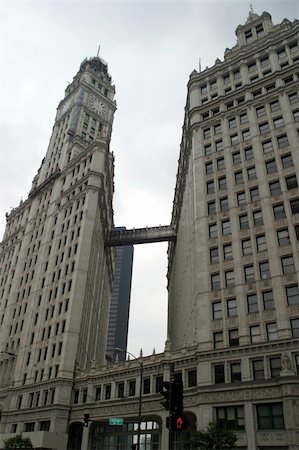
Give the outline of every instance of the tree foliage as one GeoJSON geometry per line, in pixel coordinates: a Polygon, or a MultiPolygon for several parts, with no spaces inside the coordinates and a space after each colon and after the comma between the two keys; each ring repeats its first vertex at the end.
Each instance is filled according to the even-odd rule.
{"type": "Polygon", "coordinates": [[[211,422],[208,426],[205,431],[199,431],[192,433],[190,442],[191,444],[191,448],[198,450],[205,450],[210,449],[215,450],[230,449],[234,448],[234,446],[237,440],[237,436],[233,432],[224,430],[220,424],[215,422],[211,422]]]}
{"type": "Polygon", "coordinates": [[[15,436],[10,438],[4,441],[5,446],[4,448],[5,450],[10,449],[32,449],[34,448],[29,438],[25,438],[21,435],[17,435],[15,436]]]}

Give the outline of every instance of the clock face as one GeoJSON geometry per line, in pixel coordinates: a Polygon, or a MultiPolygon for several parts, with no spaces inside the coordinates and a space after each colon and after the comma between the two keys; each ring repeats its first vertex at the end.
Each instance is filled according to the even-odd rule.
{"type": "Polygon", "coordinates": [[[92,97],[90,101],[90,105],[93,110],[97,113],[103,116],[105,114],[106,108],[105,104],[96,98],[94,97],[92,97]]]}

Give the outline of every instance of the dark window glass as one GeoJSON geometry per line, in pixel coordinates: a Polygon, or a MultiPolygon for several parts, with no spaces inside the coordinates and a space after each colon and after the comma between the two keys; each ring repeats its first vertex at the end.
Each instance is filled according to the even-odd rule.
{"type": "Polygon", "coordinates": [[[271,377],[272,378],[276,377],[280,375],[281,367],[281,358],[279,357],[269,358],[270,367],[271,377]]]}
{"type": "Polygon", "coordinates": [[[267,403],[265,404],[260,404],[256,405],[257,416],[258,428],[259,430],[272,429],[285,429],[284,423],[283,408],[282,403],[267,403]]]}
{"type": "Polygon", "coordinates": [[[263,304],[264,310],[271,310],[275,308],[274,303],[273,291],[269,290],[271,291],[266,291],[262,293],[263,300],[263,304]]]}
{"type": "Polygon", "coordinates": [[[244,410],[243,406],[223,406],[219,407],[216,407],[216,415],[217,423],[219,423],[223,429],[228,430],[244,430],[245,428],[244,414],[244,410]]]}
{"type": "Polygon", "coordinates": [[[281,202],[280,204],[273,205],[273,211],[275,220],[277,220],[282,219],[286,217],[285,213],[284,206],[281,202]]]}
{"type": "Polygon", "coordinates": [[[297,179],[295,174],[285,178],[286,182],[286,186],[288,190],[296,189],[298,186],[298,184],[297,179]]]}
{"type": "Polygon", "coordinates": [[[267,173],[270,174],[276,172],[277,172],[277,168],[276,164],[275,159],[270,159],[272,160],[269,160],[265,162],[266,168],[267,173]]]}
{"type": "Polygon", "coordinates": [[[224,383],[225,381],[225,373],[224,364],[214,365],[214,376],[215,384],[224,383]]]}
{"type": "Polygon", "coordinates": [[[276,181],[269,183],[269,187],[271,196],[278,196],[281,192],[280,184],[279,180],[276,180],[276,181]]]}
{"type": "Polygon", "coordinates": [[[294,285],[290,286],[285,286],[288,305],[292,305],[299,304],[299,292],[298,285],[294,285]]]}
{"type": "Polygon", "coordinates": [[[252,361],[253,375],[254,380],[263,380],[264,378],[264,363],[262,359],[258,360],[256,360],[252,361]]]}
{"type": "Polygon", "coordinates": [[[232,346],[238,346],[239,344],[239,336],[238,329],[232,329],[234,330],[229,330],[229,345],[232,346]]]}
{"type": "Polygon", "coordinates": [[[257,296],[256,294],[250,294],[248,295],[247,296],[247,301],[248,313],[254,313],[258,311],[258,307],[257,296]]]}
{"type": "Polygon", "coordinates": [[[293,164],[292,155],[290,154],[288,154],[286,155],[281,156],[281,160],[283,168],[285,169],[294,165],[293,164]]]}
{"type": "Polygon", "coordinates": [[[231,378],[231,382],[240,382],[241,380],[241,364],[239,363],[231,363],[230,366],[231,378]]]}

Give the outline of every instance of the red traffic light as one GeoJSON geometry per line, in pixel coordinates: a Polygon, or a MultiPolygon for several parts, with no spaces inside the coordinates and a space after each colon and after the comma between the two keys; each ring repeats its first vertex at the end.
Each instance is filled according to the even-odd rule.
{"type": "Polygon", "coordinates": [[[180,431],[183,427],[184,425],[184,421],[182,417],[178,417],[176,420],[176,430],[180,431]]]}

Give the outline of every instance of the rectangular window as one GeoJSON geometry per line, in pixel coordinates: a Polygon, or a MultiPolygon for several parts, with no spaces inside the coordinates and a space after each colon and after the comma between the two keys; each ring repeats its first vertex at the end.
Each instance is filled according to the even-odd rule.
{"type": "Polygon", "coordinates": [[[247,303],[248,313],[254,313],[258,312],[257,294],[250,294],[248,295],[247,296],[247,303]]]}
{"type": "Polygon", "coordinates": [[[240,192],[238,192],[237,195],[237,200],[238,206],[245,205],[246,203],[246,196],[244,191],[240,192]]]}
{"type": "Polygon", "coordinates": [[[258,118],[263,116],[266,115],[266,110],[264,105],[262,106],[256,107],[256,115],[258,118]]]}
{"type": "Polygon", "coordinates": [[[298,184],[297,179],[295,174],[285,178],[286,182],[286,186],[288,190],[296,189],[298,186],[298,184]]]}
{"type": "Polygon", "coordinates": [[[212,215],[216,214],[216,202],[214,201],[212,201],[208,203],[208,215],[212,215]]]}
{"type": "Polygon", "coordinates": [[[222,226],[222,235],[227,235],[231,233],[231,231],[230,220],[224,220],[224,222],[223,220],[221,224],[222,226]]]}
{"type": "Polygon", "coordinates": [[[214,247],[216,248],[211,248],[210,251],[210,263],[215,264],[213,263],[218,263],[219,261],[219,254],[218,247],[214,247]]]}
{"type": "Polygon", "coordinates": [[[282,403],[267,403],[261,404],[256,405],[257,416],[258,428],[259,430],[274,429],[283,429],[285,428],[284,424],[283,407],[282,403]]]}
{"type": "Polygon", "coordinates": [[[292,337],[296,338],[299,337],[299,318],[294,318],[296,319],[291,319],[290,321],[292,333],[292,337]]]}
{"type": "Polygon", "coordinates": [[[271,378],[277,377],[280,375],[281,369],[281,358],[279,357],[275,357],[269,359],[270,368],[271,378]]]}
{"type": "Polygon", "coordinates": [[[121,383],[117,383],[117,397],[120,398],[124,398],[124,382],[119,382],[121,383]]]}
{"type": "Polygon", "coordinates": [[[259,192],[259,188],[257,187],[255,187],[250,189],[250,195],[251,201],[258,201],[260,199],[259,192]]]}
{"type": "Polygon", "coordinates": [[[217,161],[217,168],[218,170],[222,170],[225,169],[225,165],[224,158],[219,158],[217,161]]]}
{"type": "Polygon", "coordinates": [[[212,162],[208,162],[205,164],[206,174],[210,174],[213,173],[213,164],[212,162]]]}
{"type": "Polygon", "coordinates": [[[208,144],[204,146],[204,152],[205,156],[208,156],[212,154],[212,148],[211,144],[208,144]]]}
{"type": "Polygon", "coordinates": [[[216,238],[218,233],[217,232],[217,224],[213,224],[209,225],[209,238],[212,239],[216,238]]]}
{"type": "Polygon", "coordinates": [[[292,93],[288,95],[290,104],[294,104],[299,102],[299,99],[298,94],[299,93],[295,92],[293,93],[292,93]]]}
{"type": "Polygon", "coordinates": [[[276,196],[280,195],[281,191],[280,183],[279,180],[276,180],[276,181],[269,183],[269,188],[271,197],[272,196],[276,196]]]}
{"type": "Polygon", "coordinates": [[[293,117],[295,122],[298,122],[299,120],[299,110],[295,110],[297,111],[293,111],[293,117]]]}
{"type": "Polygon", "coordinates": [[[215,125],[214,126],[214,134],[218,134],[221,133],[221,124],[219,123],[215,125]]]}
{"type": "Polygon", "coordinates": [[[263,122],[265,123],[260,124],[259,127],[260,134],[264,134],[269,132],[270,130],[270,128],[268,122],[263,122]]]}
{"type": "Polygon", "coordinates": [[[248,180],[253,180],[257,178],[255,166],[253,166],[247,169],[247,174],[248,180]]]}
{"type": "Polygon", "coordinates": [[[242,251],[244,256],[252,254],[251,240],[250,239],[246,239],[242,241],[242,251]]]}
{"type": "Polygon", "coordinates": [[[276,111],[280,109],[280,105],[278,100],[274,100],[276,101],[270,102],[270,106],[271,112],[272,112],[276,111]]]}
{"type": "Polygon", "coordinates": [[[218,273],[216,273],[211,275],[211,286],[212,290],[219,290],[220,288],[220,274],[218,273]]]}
{"type": "Polygon", "coordinates": [[[214,332],[213,335],[214,349],[218,349],[223,348],[223,332],[214,332]]]}
{"type": "Polygon", "coordinates": [[[215,141],[216,152],[217,152],[223,149],[223,141],[221,140],[217,140],[219,141],[215,141]]]}
{"type": "Polygon", "coordinates": [[[285,169],[289,167],[292,167],[293,165],[292,155],[289,152],[289,154],[281,156],[281,160],[283,168],[285,169]]]}
{"type": "Polygon", "coordinates": [[[274,291],[270,290],[262,293],[263,300],[263,304],[264,310],[271,310],[275,308],[274,301],[273,292],[274,291]]]}
{"type": "Polygon", "coordinates": [[[266,261],[259,263],[259,265],[260,275],[261,279],[267,279],[271,277],[269,265],[269,262],[267,261],[266,261]]]}
{"type": "Polygon", "coordinates": [[[239,172],[235,172],[234,177],[235,175],[235,183],[236,185],[240,184],[244,182],[243,178],[243,174],[242,171],[237,171],[239,172]]]}
{"type": "Polygon", "coordinates": [[[250,130],[248,128],[247,130],[243,130],[242,133],[242,137],[244,142],[245,141],[250,140],[251,136],[250,134],[250,130]]]}
{"type": "Polygon", "coordinates": [[[288,228],[284,228],[286,229],[277,230],[277,238],[279,246],[287,245],[290,244],[290,240],[289,235],[288,228]]]}
{"type": "Polygon", "coordinates": [[[195,369],[191,369],[193,370],[188,370],[188,387],[193,387],[197,385],[197,370],[195,369]]]}
{"type": "Polygon", "coordinates": [[[292,214],[296,214],[299,213],[299,198],[297,198],[290,201],[291,211],[292,209],[292,214]]]}
{"type": "Polygon", "coordinates": [[[227,184],[226,177],[222,177],[218,179],[218,184],[219,190],[225,190],[227,188],[227,184]]]}
{"type": "Polygon", "coordinates": [[[228,430],[244,430],[245,428],[244,414],[244,410],[243,406],[223,406],[219,407],[216,407],[216,415],[217,423],[219,423],[223,429],[228,430]]]}
{"type": "Polygon", "coordinates": [[[267,247],[265,235],[264,234],[256,237],[256,243],[257,251],[263,251],[267,250],[267,247]]]}
{"type": "Polygon", "coordinates": [[[228,122],[229,128],[233,128],[237,126],[236,118],[234,117],[230,119],[228,119],[228,122]]]}
{"type": "Polygon", "coordinates": [[[207,182],[207,194],[210,194],[215,192],[214,181],[211,181],[207,182]]]}
{"type": "Polygon", "coordinates": [[[215,384],[225,383],[225,375],[224,364],[219,364],[214,366],[214,378],[215,384]]]}
{"type": "Polygon", "coordinates": [[[145,378],[143,381],[143,394],[149,394],[150,392],[150,378],[145,378]]]}
{"type": "Polygon", "coordinates": [[[217,301],[212,303],[212,309],[213,319],[222,319],[222,308],[221,301],[217,301]]]}
{"type": "Polygon", "coordinates": [[[266,153],[273,151],[273,146],[271,138],[270,140],[269,140],[262,142],[263,152],[266,153]]]}
{"type": "Polygon", "coordinates": [[[235,145],[239,143],[239,138],[237,134],[233,134],[235,135],[230,136],[230,139],[231,145],[235,145]]]}
{"type": "Polygon", "coordinates": [[[263,380],[264,378],[264,364],[263,359],[259,359],[257,360],[253,360],[252,363],[253,376],[254,380],[258,381],[259,380],[263,380]]]}
{"type": "Polygon", "coordinates": [[[257,343],[261,342],[261,334],[260,325],[253,325],[255,326],[250,326],[250,335],[251,343],[257,343]]]}
{"type": "Polygon", "coordinates": [[[285,287],[286,291],[287,301],[289,306],[296,305],[294,304],[299,304],[299,292],[298,285],[293,285],[291,286],[287,286],[285,287]]]}
{"type": "Polygon", "coordinates": [[[230,368],[231,382],[240,382],[241,380],[241,365],[238,361],[238,363],[232,363],[230,364],[230,368]]]}
{"type": "Polygon", "coordinates": [[[228,197],[223,197],[221,198],[220,199],[220,211],[223,212],[228,211],[229,209],[228,197]]]}
{"type": "Polygon", "coordinates": [[[210,128],[205,129],[203,131],[203,135],[204,139],[211,137],[211,132],[210,128]]]}
{"type": "Polygon", "coordinates": [[[245,281],[246,283],[250,283],[255,281],[254,270],[254,269],[253,265],[249,265],[244,267],[244,271],[245,281]]]}
{"type": "Polygon", "coordinates": [[[245,158],[246,160],[250,160],[254,158],[253,150],[251,146],[244,149],[245,158]]]}
{"type": "Polygon", "coordinates": [[[274,323],[270,323],[266,324],[267,337],[268,341],[273,341],[278,339],[278,333],[277,326],[276,322],[272,322],[274,323]]]}
{"type": "Polygon", "coordinates": [[[228,270],[230,271],[225,271],[225,279],[226,287],[234,286],[234,271],[232,270],[228,270]]]}
{"type": "Polygon", "coordinates": [[[232,155],[233,163],[234,165],[242,163],[241,162],[241,155],[239,151],[238,152],[234,152],[232,155]]]}
{"type": "Polygon", "coordinates": [[[272,160],[269,160],[265,162],[267,174],[269,174],[277,172],[277,168],[276,164],[275,159],[270,159],[272,160]]]}
{"type": "Polygon", "coordinates": [[[246,214],[239,216],[239,222],[240,228],[241,230],[245,229],[248,229],[249,227],[248,215],[246,214]]]}
{"type": "Polygon", "coordinates": [[[286,134],[284,134],[277,137],[278,148],[282,148],[289,145],[289,142],[286,134]]]}
{"type": "Polygon", "coordinates": [[[238,346],[239,344],[239,336],[238,329],[231,329],[233,330],[229,330],[229,346],[238,346]]]}
{"type": "Polygon", "coordinates": [[[105,400],[109,400],[111,397],[111,384],[109,384],[105,386],[105,400]]]}
{"type": "Polygon", "coordinates": [[[243,124],[248,122],[248,118],[247,113],[242,113],[244,114],[240,114],[239,119],[240,117],[240,123],[243,124]]]}
{"type": "Polygon", "coordinates": [[[223,246],[223,256],[225,261],[230,260],[234,259],[233,258],[232,248],[232,244],[227,244],[223,246]]]}
{"type": "Polygon", "coordinates": [[[295,272],[295,268],[293,256],[291,255],[287,255],[289,256],[282,257],[281,260],[282,270],[283,274],[286,274],[295,272]]]}
{"type": "Polygon", "coordinates": [[[236,298],[232,298],[227,300],[227,313],[228,317],[236,317],[238,315],[237,306],[237,302],[236,298]]]}
{"type": "Polygon", "coordinates": [[[283,203],[278,204],[274,205],[273,206],[273,212],[275,220],[285,219],[284,218],[286,217],[283,203]]]}

